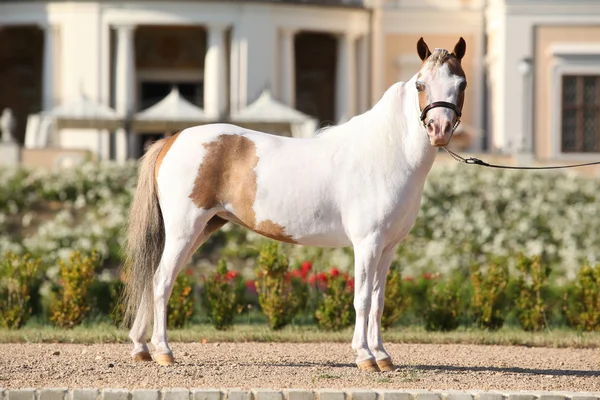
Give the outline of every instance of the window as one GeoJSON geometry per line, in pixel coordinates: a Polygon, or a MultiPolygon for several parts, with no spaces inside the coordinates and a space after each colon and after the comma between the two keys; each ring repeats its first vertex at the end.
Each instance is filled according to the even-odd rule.
{"type": "Polygon", "coordinates": [[[580,76],[568,75],[564,75],[562,79],[562,151],[566,153],[571,152],[600,152],[600,76],[592,75],[580,76]]]}

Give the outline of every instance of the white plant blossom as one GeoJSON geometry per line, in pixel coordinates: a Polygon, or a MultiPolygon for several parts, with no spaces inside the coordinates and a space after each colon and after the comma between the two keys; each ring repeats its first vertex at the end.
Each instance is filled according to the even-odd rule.
{"type": "MultiPolygon", "coordinates": [[[[425,270],[444,272],[469,268],[474,263],[483,263],[489,255],[515,257],[521,252],[527,255],[541,254],[559,274],[566,278],[573,277],[584,260],[596,263],[600,255],[600,195],[598,180],[563,172],[503,171],[459,164],[451,166],[435,166],[426,181],[421,209],[414,227],[406,241],[398,248],[397,257],[406,274],[418,274],[425,270]]],[[[41,257],[45,264],[52,266],[60,259],[67,259],[73,250],[88,252],[96,249],[101,260],[110,260],[117,265],[130,204],[137,180],[137,163],[130,162],[124,165],[113,163],[88,163],[77,168],[55,171],[44,169],[27,170],[11,168],[0,169],[0,255],[10,251],[21,254],[25,252],[41,257]]],[[[266,238],[227,223],[220,234],[226,239],[214,251],[228,254],[233,264],[242,268],[245,276],[251,276],[255,263],[255,255],[266,238]]],[[[334,264],[343,270],[352,271],[352,252],[347,250],[319,250],[307,247],[283,245],[293,261],[317,260],[325,269],[334,264]]],[[[215,261],[215,255],[193,258],[197,265],[208,266],[215,261]]]]}

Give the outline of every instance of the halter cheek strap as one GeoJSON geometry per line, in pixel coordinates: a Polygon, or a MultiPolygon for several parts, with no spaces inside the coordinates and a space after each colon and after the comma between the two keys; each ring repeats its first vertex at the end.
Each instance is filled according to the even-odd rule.
{"type": "Polygon", "coordinates": [[[453,128],[453,133],[459,125],[462,114],[456,105],[452,103],[443,101],[438,101],[428,104],[423,110],[421,114],[420,119],[425,127],[426,127],[425,121],[427,112],[434,108],[441,107],[448,108],[452,110],[456,113],[457,118],[455,124],[453,128]]]}

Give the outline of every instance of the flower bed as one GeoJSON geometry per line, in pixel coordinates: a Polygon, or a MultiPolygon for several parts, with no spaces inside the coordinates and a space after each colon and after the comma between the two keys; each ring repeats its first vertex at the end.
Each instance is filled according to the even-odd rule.
{"type": "MultiPolygon", "coordinates": [[[[492,259],[508,265],[511,274],[515,274],[519,253],[530,257],[537,254],[550,272],[551,287],[562,287],[574,279],[584,262],[596,263],[600,252],[600,194],[597,190],[598,181],[566,173],[501,171],[455,165],[434,168],[426,182],[421,211],[409,238],[398,249],[395,265],[400,266],[406,283],[414,275],[415,290],[401,285],[402,290],[413,290],[415,297],[410,304],[424,304],[425,290],[432,276],[468,275],[473,266],[488,265],[492,259]]],[[[96,249],[100,264],[96,272],[101,281],[109,283],[117,280],[117,268],[121,262],[121,235],[136,182],[136,163],[121,164],[101,163],[58,172],[45,170],[0,169],[0,255],[8,251],[40,258],[46,279],[41,291],[47,294],[58,281],[59,260],[67,260],[75,249],[87,254],[96,249]]],[[[247,282],[246,295],[254,290],[253,282],[260,248],[268,240],[229,223],[211,238],[193,258],[196,283],[214,269],[218,259],[223,256],[231,269],[240,273],[240,278],[247,282]]],[[[313,287],[317,287],[333,275],[352,272],[352,249],[327,250],[283,244],[280,249],[289,257],[292,277],[315,281],[313,287]],[[299,263],[308,259],[316,266],[309,277],[299,263]],[[332,265],[340,269],[326,275],[332,265]]],[[[307,299],[307,306],[316,311],[319,301],[307,299]]],[[[190,293],[197,296],[202,290],[198,283],[190,293]]],[[[247,303],[258,307],[258,299],[247,299],[247,303]]]]}

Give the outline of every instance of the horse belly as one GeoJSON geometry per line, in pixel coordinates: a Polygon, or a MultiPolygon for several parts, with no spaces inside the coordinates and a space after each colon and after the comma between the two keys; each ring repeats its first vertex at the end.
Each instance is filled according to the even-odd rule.
{"type": "Polygon", "coordinates": [[[257,197],[254,207],[257,223],[253,230],[258,233],[271,238],[309,246],[332,247],[343,247],[349,245],[350,241],[343,227],[341,217],[334,206],[313,193],[307,188],[303,190],[293,189],[285,185],[280,185],[277,190],[272,192],[262,191],[259,186],[257,197]]]}
{"type": "Polygon", "coordinates": [[[257,185],[255,202],[253,207],[258,224],[255,231],[262,234],[260,220],[279,225],[292,240],[297,244],[325,247],[343,247],[349,245],[350,241],[345,231],[333,189],[331,173],[326,157],[322,155],[318,149],[312,148],[308,142],[287,142],[295,144],[294,148],[283,145],[275,151],[262,146],[259,140],[257,146],[261,161],[256,168],[257,185]]]}

